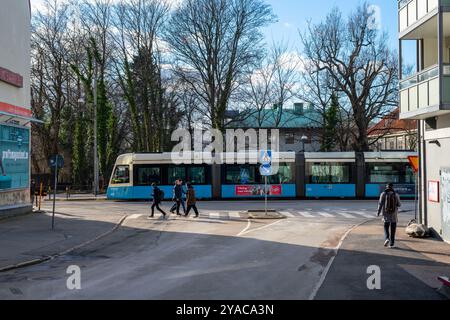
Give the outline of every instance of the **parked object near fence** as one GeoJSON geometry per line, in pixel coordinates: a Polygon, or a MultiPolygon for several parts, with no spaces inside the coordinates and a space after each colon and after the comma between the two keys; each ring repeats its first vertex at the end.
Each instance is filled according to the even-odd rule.
{"type": "Polygon", "coordinates": [[[430,236],[430,230],[425,225],[416,223],[416,220],[412,220],[408,225],[406,229],[406,234],[411,237],[414,238],[425,238],[430,236]]]}

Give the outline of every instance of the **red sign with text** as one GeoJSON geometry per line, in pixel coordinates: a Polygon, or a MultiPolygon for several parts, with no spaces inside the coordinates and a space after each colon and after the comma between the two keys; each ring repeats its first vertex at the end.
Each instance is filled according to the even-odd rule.
{"type": "MultiPolygon", "coordinates": [[[[265,194],[264,189],[265,191],[265,186],[263,185],[239,185],[241,186],[236,186],[235,192],[236,196],[248,197],[253,196],[264,196],[265,194]]],[[[280,185],[270,185],[272,186],[268,186],[268,195],[273,196],[281,196],[282,194],[282,186],[280,185]]]]}
{"type": "Polygon", "coordinates": [[[32,113],[30,109],[28,109],[21,107],[16,106],[1,102],[0,103],[0,111],[6,112],[10,114],[19,116],[30,117],[32,116],[32,113]]]}
{"type": "Polygon", "coordinates": [[[16,87],[21,88],[23,87],[23,77],[19,74],[13,72],[7,69],[0,67],[0,81],[7,83],[16,87]]]}

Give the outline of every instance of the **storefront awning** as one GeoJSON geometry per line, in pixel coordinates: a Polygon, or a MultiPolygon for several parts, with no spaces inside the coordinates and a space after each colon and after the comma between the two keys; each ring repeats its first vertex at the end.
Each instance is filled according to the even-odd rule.
{"type": "Polygon", "coordinates": [[[19,115],[3,111],[0,110],[0,122],[11,123],[11,121],[17,122],[20,126],[25,126],[31,123],[36,123],[40,124],[44,123],[44,122],[35,118],[22,115],[19,115]]]}

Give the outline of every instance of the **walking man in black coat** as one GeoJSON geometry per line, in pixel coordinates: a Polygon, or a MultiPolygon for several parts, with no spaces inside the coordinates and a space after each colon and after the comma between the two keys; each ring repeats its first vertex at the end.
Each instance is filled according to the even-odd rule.
{"type": "Polygon", "coordinates": [[[163,199],[162,198],[162,193],[161,189],[159,189],[156,183],[154,183],[152,184],[153,190],[152,194],[153,200],[153,202],[151,207],[152,213],[151,218],[154,218],[154,212],[155,208],[160,212],[162,213],[164,218],[166,217],[166,213],[161,209],[159,205],[160,205],[163,199]]]}

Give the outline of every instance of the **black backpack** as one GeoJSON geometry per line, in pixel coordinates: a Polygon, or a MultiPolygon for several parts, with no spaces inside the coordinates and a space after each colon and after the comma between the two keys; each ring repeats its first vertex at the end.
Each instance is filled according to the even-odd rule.
{"type": "Polygon", "coordinates": [[[398,206],[396,193],[393,191],[387,191],[386,194],[386,202],[385,207],[386,213],[390,214],[394,214],[397,209],[398,206]]]}

